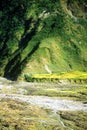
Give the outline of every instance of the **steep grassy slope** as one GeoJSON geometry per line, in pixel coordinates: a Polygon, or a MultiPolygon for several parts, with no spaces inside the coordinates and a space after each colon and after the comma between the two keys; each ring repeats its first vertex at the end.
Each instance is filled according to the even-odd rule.
{"type": "Polygon", "coordinates": [[[76,1],[70,0],[44,0],[6,0],[8,1],[4,0],[0,2],[0,56],[0,75],[1,75],[15,79],[20,75],[28,73],[52,73],[50,72],[57,73],[71,71],[79,70],[82,71],[87,71],[87,12],[87,1],[85,0],[74,0],[76,1]]]}

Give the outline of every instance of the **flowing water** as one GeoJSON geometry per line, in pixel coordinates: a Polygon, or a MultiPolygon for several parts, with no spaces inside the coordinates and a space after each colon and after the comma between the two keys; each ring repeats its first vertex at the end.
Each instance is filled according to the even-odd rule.
{"type": "MultiPolygon", "coordinates": [[[[42,87],[44,86],[45,88],[49,86],[49,88],[53,85],[56,89],[57,87],[58,86],[58,89],[63,89],[61,90],[68,89],[70,88],[63,85],[62,86],[53,84],[49,85],[51,84],[38,83],[34,83],[20,82],[15,82],[8,80],[4,78],[0,78],[0,98],[7,98],[23,102],[31,103],[29,104],[35,105],[46,108],[52,109],[53,111],[64,110],[71,110],[69,111],[78,110],[87,111],[87,103],[83,104],[83,102],[79,101],[72,100],[56,97],[40,96],[34,96],[26,95],[22,94],[27,90],[24,90],[24,86],[28,88],[30,86],[32,90],[34,85],[34,87],[37,86],[42,86],[42,87]],[[15,88],[17,89],[16,92],[17,93],[13,92],[15,89],[15,88]],[[17,94],[18,91],[20,91],[20,94],[17,94]],[[8,93],[9,92],[11,93],[8,93]],[[16,94],[13,94],[14,93],[16,94]]],[[[74,89],[74,84],[73,87],[74,89]]]]}
{"type": "Polygon", "coordinates": [[[41,107],[51,109],[55,112],[59,111],[60,110],[64,111],[62,110],[74,111],[78,110],[87,111],[87,106],[83,104],[83,103],[79,101],[75,101],[61,98],[57,98],[44,96],[27,96],[23,95],[11,94],[0,94],[0,97],[1,99],[4,98],[12,99],[16,101],[30,103],[31,105],[35,105],[36,107],[36,105],[41,107]]]}
{"type": "MultiPolygon", "coordinates": [[[[36,95],[30,95],[30,93],[27,94],[27,93],[29,90],[32,94],[34,90],[36,93],[38,89],[47,91],[50,90],[56,90],[60,92],[61,91],[67,91],[67,90],[72,92],[72,89],[74,92],[76,87],[78,89],[83,86],[82,85],[72,84],[68,84],[64,82],[63,84],[45,83],[33,83],[21,82],[11,81],[0,77],[0,99],[2,101],[1,99],[10,99],[18,102],[27,103],[32,106],[36,106],[42,108],[48,109],[51,110],[51,114],[48,116],[52,119],[56,117],[56,120],[57,124],[60,124],[61,128],[64,128],[64,130],[68,130],[66,129],[68,128],[66,124],[62,119],[60,114],[58,114],[58,112],[63,111],[71,111],[69,112],[78,111],[82,111],[83,113],[87,112],[87,103],[86,101],[82,101],[72,100],[72,98],[56,97],[40,96],[39,97],[39,93],[36,97],[36,95]]],[[[41,123],[46,122],[46,120],[40,120],[41,123]]],[[[73,127],[69,127],[69,130],[74,130],[73,127]]],[[[85,120],[84,122],[86,122],[85,120]]],[[[83,130],[85,130],[84,128],[83,130]]],[[[30,118],[29,119],[30,121],[30,118]]]]}

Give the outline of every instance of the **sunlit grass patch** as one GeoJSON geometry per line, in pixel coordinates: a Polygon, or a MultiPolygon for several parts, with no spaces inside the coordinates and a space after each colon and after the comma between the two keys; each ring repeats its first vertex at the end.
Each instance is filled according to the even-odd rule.
{"type": "Polygon", "coordinates": [[[40,81],[38,82],[43,81],[41,82],[50,81],[55,82],[59,80],[67,80],[65,79],[72,80],[82,80],[86,81],[87,79],[87,72],[73,71],[71,72],[69,72],[65,73],[67,72],[56,73],[46,74],[48,73],[38,74],[25,74],[25,80],[28,81],[33,81],[31,82],[36,81],[40,81]]]}
{"type": "Polygon", "coordinates": [[[76,78],[79,79],[87,79],[87,72],[83,72],[75,71],[74,72],[70,72],[58,74],[57,73],[49,74],[32,74],[32,77],[35,78],[53,78],[66,79],[73,79],[71,78],[76,79],[76,78]]]}

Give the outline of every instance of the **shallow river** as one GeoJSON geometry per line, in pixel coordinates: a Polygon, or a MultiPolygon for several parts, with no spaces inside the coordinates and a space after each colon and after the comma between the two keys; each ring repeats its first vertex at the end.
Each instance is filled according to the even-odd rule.
{"type": "Polygon", "coordinates": [[[86,111],[87,113],[87,104],[85,104],[79,101],[75,101],[61,98],[57,98],[44,96],[27,96],[23,95],[11,94],[0,94],[0,99],[4,98],[8,98],[16,101],[30,103],[31,105],[35,105],[45,108],[51,109],[55,112],[59,110],[67,110],[71,111],[78,110],[86,111]]]}
{"type": "MultiPolygon", "coordinates": [[[[59,110],[69,110],[71,111],[75,110],[79,110],[86,111],[87,113],[87,102],[83,103],[82,101],[76,101],[68,99],[61,98],[57,97],[39,96],[27,96],[22,94],[24,93],[18,94],[9,94],[5,92],[4,93],[6,94],[4,94],[1,92],[0,93],[0,99],[4,98],[8,98],[14,100],[22,102],[30,103],[32,105],[36,105],[41,107],[50,109],[54,111],[55,112],[59,110]]],[[[20,82],[13,82],[1,77],[0,78],[0,91],[3,91],[1,90],[3,89],[8,90],[10,93],[12,90],[12,89],[16,88],[18,93],[19,89],[23,90],[22,87],[22,86],[26,86],[29,87],[30,85],[32,89],[34,84],[35,88],[38,85],[38,83],[34,83],[20,82]]],[[[42,88],[43,86],[46,87],[48,86],[48,83],[47,86],[44,84],[39,84],[40,85],[43,85],[42,88]]],[[[62,86],[61,86],[57,88],[62,88],[62,86]]],[[[66,87],[67,86],[63,87],[66,88],[66,87]]],[[[54,84],[53,85],[54,87],[54,84]]]]}

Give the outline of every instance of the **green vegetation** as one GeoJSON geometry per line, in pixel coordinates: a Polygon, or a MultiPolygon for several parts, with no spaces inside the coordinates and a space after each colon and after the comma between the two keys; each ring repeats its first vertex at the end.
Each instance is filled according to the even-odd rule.
{"type": "Polygon", "coordinates": [[[77,111],[78,112],[73,111],[71,112],[65,111],[60,111],[62,112],[59,112],[62,119],[63,119],[64,125],[65,123],[67,127],[72,128],[76,130],[86,130],[87,129],[87,125],[86,121],[87,123],[86,115],[87,117],[87,112],[77,111]]]}
{"type": "MultiPolygon", "coordinates": [[[[0,129],[3,130],[54,130],[71,130],[71,128],[77,130],[86,130],[87,128],[87,122],[86,115],[87,117],[87,112],[83,111],[59,111],[56,113],[52,110],[43,108],[35,105],[32,105],[29,103],[25,103],[25,101],[27,102],[28,100],[28,95],[46,96],[53,97],[52,99],[55,99],[55,97],[59,97],[59,99],[76,100],[80,101],[84,106],[87,104],[87,85],[83,84],[85,83],[79,83],[79,81],[77,85],[75,82],[69,83],[68,80],[60,80],[60,82],[56,83],[51,82],[51,83],[41,83],[34,82],[36,83],[22,82],[16,81],[16,82],[5,79],[0,78],[1,87],[0,90],[0,129]],[[6,96],[2,98],[2,94],[3,96],[5,94],[6,96]],[[21,98],[23,99],[24,97],[24,101],[20,100],[21,98]]],[[[85,73],[82,74],[85,75],[85,73]]],[[[75,76],[75,71],[74,74],[75,76]]]]}
{"type": "Polygon", "coordinates": [[[3,86],[0,90],[0,94],[17,94],[21,95],[19,94],[30,96],[30,95],[34,96],[32,95],[41,96],[57,97],[61,98],[59,97],[63,98],[82,101],[86,101],[87,99],[87,85],[82,82],[82,83],[78,81],[77,83],[73,81],[71,83],[67,80],[60,80],[60,81],[56,83],[55,81],[55,83],[51,82],[41,83],[42,82],[38,83],[37,82],[31,83],[22,82],[24,83],[19,82],[17,83],[11,82],[13,83],[9,83],[8,82],[7,87],[4,83],[3,86]]]}
{"type": "Polygon", "coordinates": [[[60,86],[62,85],[55,85],[57,84],[52,85],[46,84],[48,85],[42,84],[44,85],[39,86],[41,85],[37,85],[33,87],[34,86],[28,87],[23,87],[24,90],[27,90],[23,93],[26,95],[38,95],[43,96],[56,97],[60,97],[69,98],[77,100],[84,100],[82,101],[87,100],[87,86],[83,85],[84,86],[79,87],[79,84],[78,86],[74,85],[67,84],[65,85],[60,86]]]}
{"type": "MultiPolygon", "coordinates": [[[[87,12],[87,0],[1,0],[0,3],[0,76],[4,76],[10,79],[15,80],[23,80],[35,82],[27,85],[19,82],[18,87],[16,82],[4,82],[4,84],[0,84],[0,94],[13,94],[36,95],[56,97],[66,98],[75,100],[79,100],[85,102],[87,99],[87,85],[84,84],[87,83],[87,12]],[[44,84],[41,82],[47,82],[44,84]],[[38,81],[39,83],[35,83],[38,81]]],[[[55,115],[51,110],[42,108],[18,101],[9,99],[4,99],[0,99],[0,130],[71,130],[71,128],[75,130],[87,130],[87,122],[86,115],[87,117],[87,112],[77,111],[70,112],[68,111],[58,111],[55,115]],[[63,121],[65,127],[60,123],[59,118],[63,121]]]]}
{"type": "Polygon", "coordinates": [[[2,0],[4,1],[0,1],[0,75],[3,76],[13,79],[13,80],[16,79],[24,74],[31,73],[31,74],[40,73],[46,73],[48,72],[46,68],[47,65],[50,71],[52,71],[52,73],[57,73],[73,71],[87,71],[87,28],[87,22],[86,7],[87,3],[86,0],[78,0],[74,1],[66,0],[67,1],[61,0],[57,1],[49,0],[11,0],[2,0]]]}
{"type": "Polygon", "coordinates": [[[53,127],[59,127],[60,129],[60,125],[57,120],[53,119],[50,119],[49,114],[50,116],[51,112],[49,109],[47,110],[40,108],[36,106],[34,106],[34,107],[25,103],[23,103],[7,99],[4,99],[0,101],[0,129],[7,130],[7,129],[10,130],[37,130],[41,129],[44,130],[48,130],[46,129],[52,130],[53,127]]]}
{"type": "Polygon", "coordinates": [[[3,99],[1,100],[0,101],[0,129],[5,130],[57,130],[70,130],[71,128],[77,130],[86,130],[87,128],[87,121],[86,116],[87,118],[87,112],[77,111],[78,112],[72,111],[73,112],[67,111],[58,111],[57,114],[54,114],[51,110],[37,107],[38,106],[33,106],[29,104],[25,103],[23,103],[16,101],[8,99],[3,99]],[[66,126],[63,126],[60,121],[61,120],[64,124],[66,126]]]}
{"type": "MultiPolygon", "coordinates": [[[[39,84],[32,86],[33,85],[29,86],[22,87],[23,92],[22,93],[22,94],[26,95],[30,95],[34,96],[32,95],[42,96],[57,97],[62,97],[75,100],[79,100],[82,101],[87,100],[87,86],[85,85],[80,86],[75,84],[74,85],[68,84],[64,85],[50,84],[49,84],[45,83],[47,84],[43,84],[41,85],[39,84]]],[[[4,89],[0,92],[4,93],[5,93],[5,92],[9,94],[9,93],[14,93],[12,94],[18,93],[16,94],[20,93],[19,94],[21,93],[18,89],[14,89],[10,92],[6,89],[4,89]]],[[[19,88],[20,90],[20,87],[19,88]]]]}
{"type": "Polygon", "coordinates": [[[75,83],[73,82],[81,84],[83,83],[81,82],[86,83],[87,81],[87,72],[75,71],[73,72],[63,73],[63,72],[59,74],[58,73],[44,74],[25,74],[25,76],[24,76],[26,81],[31,82],[52,82],[57,83],[61,81],[59,80],[67,80],[72,83],[72,82],[75,83]]]}

